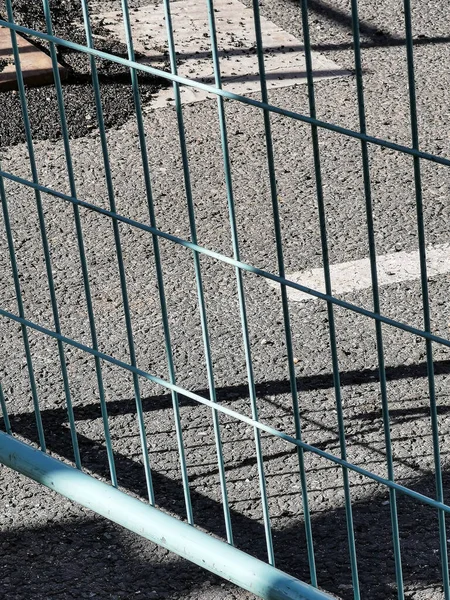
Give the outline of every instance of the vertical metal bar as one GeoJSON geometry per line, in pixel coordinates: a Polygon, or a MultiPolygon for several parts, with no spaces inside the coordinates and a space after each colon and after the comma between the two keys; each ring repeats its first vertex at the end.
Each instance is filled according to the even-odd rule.
{"type": "MultiPolygon", "coordinates": [[[[367,141],[362,140],[361,145],[364,187],[370,263],[374,312],[380,315],[380,302],[377,269],[376,249],[374,229],[373,210],[370,170],[367,141]]],[[[386,457],[388,477],[389,481],[395,481],[390,426],[389,407],[387,393],[387,389],[382,328],[381,322],[375,320],[375,325],[381,397],[383,424],[386,450],[386,457]]],[[[353,39],[359,120],[361,133],[367,134],[366,123],[363,80],[361,57],[358,6],[358,0],[351,0],[353,39]]],[[[391,521],[397,588],[399,600],[404,599],[404,590],[402,568],[396,493],[394,489],[390,488],[389,493],[391,521]]]]}
{"type": "MultiPolygon", "coordinates": [[[[65,157],[71,195],[76,198],[76,188],[65,109],[64,101],[58,65],[55,43],[50,43],[50,52],[54,77],[65,157]]],[[[73,207],[75,225],[81,265],[89,322],[92,345],[93,349],[98,350],[98,342],[90,288],[89,275],[79,208],[75,203],[73,207]]],[[[112,485],[118,487],[114,456],[111,441],[105,392],[102,373],[101,362],[98,357],[94,357],[97,381],[98,386],[102,419],[105,437],[105,442],[112,485]]],[[[53,30],[49,0],[43,0],[43,6],[48,34],[53,36],[53,30]]]]}
{"type": "Polygon", "coordinates": [[[7,408],[1,383],[0,384],[0,406],[2,413],[3,418],[6,432],[10,435],[12,434],[9,417],[7,408]]]}
{"type": "MultiPolygon", "coordinates": [[[[25,318],[22,294],[21,290],[13,239],[6,194],[5,191],[3,177],[0,177],[0,198],[7,239],[8,249],[13,277],[16,299],[20,318],[25,318]]],[[[27,328],[22,323],[21,331],[25,352],[34,410],[39,443],[41,450],[46,453],[46,445],[40,410],[39,401],[30,346],[29,341],[27,328]]]]}
{"type": "MultiPolygon", "coordinates": [[[[181,102],[179,83],[173,82],[173,86],[183,170],[189,220],[191,239],[193,243],[197,244],[197,236],[195,215],[185,135],[184,123],[181,102]]],[[[204,346],[209,392],[211,401],[217,402],[212,359],[202,278],[199,254],[193,250],[193,258],[203,342],[204,346]]],[[[219,417],[216,410],[212,410],[213,427],[218,464],[219,476],[223,507],[226,535],[228,543],[233,544],[233,538],[231,520],[226,482],[219,417]]],[[[164,6],[170,63],[172,74],[177,74],[176,56],[170,8],[170,0],[164,0],[164,6]]]]}
{"type": "MultiPolygon", "coordinates": [[[[318,134],[317,125],[311,125],[311,130],[315,171],[316,187],[324,274],[326,294],[332,295],[325,213],[322,180],[318,134]]],[[[333,377],[336,404],[340,450],[342,458],[346,460],[347,454],[346,450],[345,431],[341,393],[339,369],[337,352],[336,335],[333,306],[331,302],[327,302],[333,377]]],[[[352,510],[348,471],[344,466],[342,469],[344,488],[346,520],[354,596],[355,600],[359,600],[360,594],[352,510]]],[[[309,31],[307,0],[301,0],[302,26],[303,30],[308,89],[310,116],[315,119],[316,113],[310,36],[309,31]]]]}
{"type": "MultiPolygon", "coordinates": [[[[111,211],[116,213],[116,206],[106,136],[98,75],[94,56],[90,54],[90,66],[94,91],[95,103],[101,143],[108,197],[111,211]]],[[[127,336],[131,364],[136,367],[136,358],[126,280],[120,236],[119,225],[117,219],[112,219],[113,230],[119,273],[127,336]]],[[[153,505],[155,501],[148,451],[143,409],[138,377],[134,372],[133,377],[134,391],[144,466],[149,502],[153,505]]],[[[82,0],[83,19],[88,48],[94,48],[87,0],[82,0]]]]}
{"type": "MultiPolygon", "coordinates": [[[[35,183],[39,183],[38,178],[30,124],[28,114],[27,104],[20,62],[20,57],[16,37],[16,33],[11,29],[10,31],[18,85],[28,150],[33,181],[35,183]]],[[[53,316],[57,333],[61,333],[59,316],[53,278],[50,253],[46,231],[41,195],[39,191],[35,189],[35,196],[44,254],[51,301],[53,316]]],[[[81,463],[70,391],[65,356],[63,345],[60,341],[57,342],[68,415],[70,427],[72,444],[74,452],[74,458],[77,468],[81,469],[81,463]]],[[[11,4],[11,0],[7,0],[6,2],[8,19],[13,24],[13,17],[11,4]]]]}
{"type": "MultiPolygon", "coordinates": [[[[424,324],[425,332],[431,332],[431,322],[427,271],[425,231],[423,213],[423,203],[420,160],[418,156],[413,158],[416,203],[417,225],[419,245],[419,252],[424,324]]],[[[433,443],[433,448],[437,498],[440,503],[444,501],[441,463],[439,441],[439,431],[436,398],[432,343],[429,339],[425,341],[426,357],[433,443]]],[[[419,150],[419,141],[415,84],[414,61],[411,14],[411,5],[410,0],[404,0],[404,9],[408,79],[411,127],[412,145],[414,149],[419,150]]],[[[439,509],[438,514],[441,559],[444,593],[446,600],[450,600],[450,589],[445,512],[439,509]]]]}
{"type": "MultiPolygon", "coordinates": [[[[30,123],[28,113],[27,104],[16,34],[11,28],[10,32],[22,113],[23,117],[27,145],[33,182],[39,183],[36,164],[30,123]]],[[[40,191],[35,190],[35,196],[44,255],[51,303],[56,332],[61,334],[59,315],[53,277],[50,251],[47,237],[44,213],[40,191]]],[[[62,342],[58,341],[57,343],[65,396],[75,463],[78,469],[81,469],[81,462],[70,390],[64,348],[62,342]]],[[[6,0],[7,15],[10,22],[14,23],[11,0],[6,0]]]]}
{"type": "MultiPolygon", "coordinates": [[[[217,100],[225,180],[226,184],[228,208],[231,232],[233,255],[236,260],[240,260],[240,255],[232,185],[231,166],[229,152],[224,105],[224,99],[218,95],[217,100]]],[[[235,271],[237,283],[238,298],[244,349],[252,413],[256,421],[258,416],[256,392],[255,385],[248,328],[248,324],[242,271],[237,267],[235,271]]],[[[267,496],[264,473],[262,451],[259,431],[254,430],[261,493],[266,541],[269,564],[275,564],[267,496]]],[[[214,13],[213,0],[207,0],[208,14],[215,81],[216,88],[222,89],[222,87],[214,13]]]]}
{"type": "MultiPolygon", "coordinates": [[[[156,228],[156,221],[148,156],[145,131],[143,120],[139,89],[139,84],[136,69],[130,69],[134,101],[135,106],[141,155],[150,222],[151,226],[156,228]]],[[[175,368],[173,359],[171,339],[165,294],[159,242],[156,235],[152,235],[159,296],[165,343],[165,349],[168,365],[169,379],[172,384],[176,384],[175,368]]],[[[186,461],[178,396],[177,392],[171,392],[177,443],[180,460],[181,473],[188,523],[193,525],[194,521],[186,461]]],[[[122,0],[122,10],[125,30],[128,58],[134,62],[135,58],[128,4],[127,0],[122,0]]]]}
{"type": "MultiPolygon", "coordinates": [[[[279,275],[285,278],[285,271],[283,247],[278,204],[278,198],[274,154],[269,111],[263,110],[267,156],[272,208],[274,223],[278,268],[279,275]]],[[[294,358],[288,299],[286,285],[280,285],[288,364],[296,437],[301,440],[302,432],[294,358]]],[[[317,587],[317,578],[309,503],[303,449],[298,446],[297,450],[299,465],[306,536],[307,550],[311,581],[313,585],[317,587]]],[[[253,0],[254,21],[262,103],[268,103],[268,94],[265,74],[264,53],[259,5],[259,0],[253,0]]]]}

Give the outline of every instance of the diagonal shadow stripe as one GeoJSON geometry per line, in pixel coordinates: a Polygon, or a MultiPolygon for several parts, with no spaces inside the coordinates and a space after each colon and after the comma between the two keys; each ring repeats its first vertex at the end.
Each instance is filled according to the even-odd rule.
{"type": "MultiPolygon", "coordinates": [[[[313,516],[318,565],[325,569],[324,588],[346,598],[341,589],[350,579],[345,528],[345,509],[338,507],[313,516]],[[340,554],[338,570],[328,562],[333,554],[340,554]]],[[[362,540],[363,555],[366,542],[370,545],[370,537],[379,536],[379,546],[372,551],[371,562],[379,551],[386,573],[374,588],[369,569],[363,568],[362,579],[372,590],[370,597],[388,599],[386,582],[393,582],[393,561],[390,543],[390,528],[388,510],[384,510],[383,533],[379,534],[380,518],[374,516],[386,497],[385,491],[366,499],[357,497],[355,505],[355,523],[357,538],[362,540]],[[384,592],[377,593],[380,585],[384,592]]],[[[297,577],[307,581],[309,577],[303,523],[299,516],[295,524],[281,530],[275,530],[274,540],[278,566],[297,577]]],[[[439,567],[434,554],[428,556],[437,538],[437,521],[433,509],[420,506],[410,499],[399,496],[399,507],[409,507],[406,511],[406,528],[410,537],[416,534],[411,530],[410,521],[417,523],[417,514],[427,514],[427,541],[422,550],[422,555],[427,554],[427,564],[433,575],[427,574],[427,583],[439,582],[439,567]]],[[[264,528],[260,522],[232,508],[231,515],[237,547],[265,560],[264,528]]],[[[65,425],[66,409],[60,408],[42,411],[50,451],[72,462],[72,447],[69,429],[65,425]]],[[[192,487],[191,492],[197,525],[218,536],[224,537],[221,503],[192,487]]],[[[153,474],[156,495],[160,508],[185,519],[185,507],[181,482],[155,470],[153,474]]],[[[130,493],[145,497],[146,489],[142,464],[117,451],[115,457],[121,486],[130,493]]],[[[78,438],[85,468],[103,478],[109,479],[106,450],[101,443],[79,434],[78,438]]],[[[36,436],[34,413],[11,415],[12,429],[22,437],[34,441],[36,436]]],[[[387,369],[388,379],[394,379],[426,377],[426,363],[416,365],[391,367],[387,369]]],[[[342,385],[359,385],[377,380],[377,369],[342,372],[342,385]]],[[[298,378],[298,386],[303,389],[324,389],[333,387],[332,374],[298,378]]],[[[289,393],[289,381],[274,380],[257,385],[257,395],[289,393]]],[[[246,398],[248,394],[247,385],[237,385],[217,389],[219,401],[246,398]]],[[[134,399],[108,402],[110,417],[135,413],[134,399]]],[[[171,408],[171,395],[165,394],[144,399],[144,411],[171,408]]],[[[419,475],[410,486],[434,496],[434,476],[426,472],[419,475]]],[[[101,414],[98,404],[77,408],[78,420],[99,418],[101,414]]],[[[417,571],[410,559],[405,566],[405,578],[414,581],[417,571]]],[[[450,373],[450,361],[437,361],[436,373],[450,373]]],[[[265,463],[291,453],[292,449],[266,457],[265,463]]],[[[180,397],[181,404],[197,406],[196,402],[180,397]]],[[[231,465],[229,469],[247,468],[252,462],[241,465],[231,465]]],[[[287,490],[283,489],[279,491],[282,498],[287,490]]],[[[411,549],[406,543],[408,557],[411,549]]],[[[301,499],[298,493],[298,506],[301,499]]]]}
{"type": "MultiPolygon", "coordinates": [[[[386,367],[386,377],[388,381],[423,378],[427,378],[427,367],[425,361],[411,365],[402,365],[386,367]]],[[[342,387],[362,385],[379,382],[378,369],[357,369],[340,372],[340,382],[342,387]]],[[[326,374],[297,377],[297,386],[299,391],[308,391],[334,389],[333,373],[324,373],[326,374]]],[[[290,394],[290,383],[287,379],[258,382],[255,387],[257,396],[290,394]]],[[[248,399],[248,384],[238,384],[216,388],[217,401],[248,399]]],[[[172,407],[172,400],[170,392],[158,395],[143,398],[143,408],[145,412],[154,411],[172,407]]],[[[135,399],[113,400],[108,401],[108,414],[111,416],[135,413],[135,399]]],[[[96,403],[77,407],[77,420],[101,418],[100,404],[96,403]]],[[[65,422],[67,415],[65,408],[45,409],[45,414],[55,422],[60,424],[65,422]]],[[[441,360],[434,363],[436,376],[450,374],[450,360],[441,360]]],[[[180,406],[199,406],[197,401],[184,397],[179,394],[180,406]]],[[[205,397],[209,397],[209,388],[203,388],[194,392],[205,397]]],[[[443,409],[438,406],[438,411],[443,409]]]]}
{"type": "MultiPolygon", "coordinates": [[[[310,11],[322,15],[331,20],[337,25],[350,30],[352,29],[352,19],[351,12],[348,12],[331,5],[323,0],[308,0],[308,7],[310,11]]],[[[366,35],[372,38],[382,37],[391,41],[398,41],[402,39],[401,36],[380,30],[380,28],[371,24],[359,18],[359,29],[361,34],[366,35]]],[[[299,0],[289,0],[297,5],[299,0]]]]}

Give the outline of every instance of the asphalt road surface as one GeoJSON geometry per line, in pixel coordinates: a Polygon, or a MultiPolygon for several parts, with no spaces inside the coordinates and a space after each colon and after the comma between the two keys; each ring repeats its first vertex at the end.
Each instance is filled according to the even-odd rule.
{"type": "MultiPolygon", "coordinates": [[[[60,598],[98,598],[249,599],[253,596],[4,468],[0,472],[0,596],[13,600],[60,598]]],[[[383,327],[396,481],[433,496],[435,485],[424,341],[397,329],[383,327]]],[[[407,145],[411,144],[402,2],[362,0],[360,10],[367,123],[370,134],[407,145]]],[[[349,460],[384,476],[386,465],[373,320],[336,308],[337,339],[349,460]]],[[[276,258],[261,111],[238,103],[225,102],[242,261],[276,272],[276,258]]],[[[274,146],[287,274],[322,266],[310,127],[279,116],[272,116],[274,146]]],[[[339,446],[326,305],[319,301],[289,302],[304,441],[338,454],[339,446]]],[[[450,16],[444,2],[413,2],[412,12],[421,149],[448,157],[450,66],[450,16]]],[[[261,420],[291,434],[294,430],[279,292],[262,278],[244,274],[253,362],[261,420]]],[[[368,252],[360,147],[357,141],[331,132],[319,131],[331,264],[367,258],[368,252]]],[[[231,255],[231,247],[216,102],[207,100],[183,108],[200,245],[231,255]]],[[[249,416],[250,410],[234,269],[204,256],[201,260],[218,399],[249,416]]],[[[319,585],[340,599],[353,598],[341,471],[315,455],[305,455],[319,585]]],[[[207,379],[191,251],[160,241],[177,384],[207,395],[207,379]]],[[[418,247],[412,158],[378,147],[369,147],[377,250],[380,255],[414,252],[418,247]]],[[[132,95],[124,72],[110,74],[104,65],[102,86],[113,180],[118,212],[147,224],[148,217],[132,95]]],[[[138,365],[159,377],[168,378],[151,236],[122,223],[120,227],[138,365]]],[[[387,490],[353,473],[350,477],[362,598],[384,600],[397,598],[387,490]]],[[[290,445],[262,436],[277,567],[309,581],[297,457],[290,445]]],[[[81,209],[100,349],[129,361],[112,227],[109,218],[81,209]]],[[[228,488],[236,546],[266,560],[253,432],[249,426],[221,417],[228,488]]],[[[44,194],[43,199],[63,334],[90,345],[89,327],[71,205],[44,194]]],[[[181,237],[190,236],[174,108],[144,112],[158,227],[181,237]]],[[[65,88],[78,197],[107,209],[108,205],[103,163],[85,60],[71,56],[61,56],[74,70],[65,88]]],[[[216,535],[225,535],[210,410],[180,398],[195,523],[216,535]]],[[[399,495],[398,504],[406,598],[413,600],[443,599],[436,511],[399,495]]],[[[27,318],[54,329],[33,192],[5,180],[27,318]]],[[[145,381],[141,385],[157,506],[185,519],[170,394],[145,381]]],[[[145,486],[131,376],[105,363],[103,370],[120,488],[145,499],[145,486]]],[[[71,348],[65,349],[83,464],[89,474],[109,480],[93,358],[71,348]]],[[[56,343],[30,331],[43,422],[52,454],[66,460],[73,460],[56,343]]],[[[23,346],[18,325],[2,319],[0,373],[13,429],[22,439],[37,442],[23,346]]],[[[40,183],[69,193],[63,146],[58,133],[54,89],[28,90],[40,183]]],[[[353,70],[349,3],[343,0],[309,0],[312,47],[344,69],[353,70]]],[[[449,242],[449,169],[422,161],[426,239],[430,246],[449,242]]],[[[14,174],[31,177],[16,93],[1,95],[0,143],[2,168],[14,174]]],[[[351,76],[316,83],[318,118],[358,129],[355,77],[351,76]]],[[[413,279],[381,287],[382,314],[422,328],[420,281],[413,279]]],[[[434,347],[445,501],[449,502],[450,360],[446,348],[434,347]]],[[[432,331],[449,337],[448,272],[429,278],[432,331]]],[[[274,0],[260,4],[263,15],[302,40],[299,3],[274,0]]],[[[0,305],[15,313],[16,307],[3,222],[0,218],[0,305]]],[[[302,85],[270,91],[271,103],[308,114],[307,89],[302,85]]],[[[62,36],[81,36],[70,24],[81,17],[67,2],[55,22],[62,36]]],[[[345,300],[371,309],[371,289],[342,293],[345,300]]],[[[18,21],[39,26],[41,17],[25,12],[26,2],[17,2],[18,21]]],[[[152,78],[140,83],[149,98],[163,83],[152,78]]],[[[119,9],[120,2],[93,3],[93,13],[119,9]]],[[[118,40],[108,49],[124,53],[118,40]]]]}

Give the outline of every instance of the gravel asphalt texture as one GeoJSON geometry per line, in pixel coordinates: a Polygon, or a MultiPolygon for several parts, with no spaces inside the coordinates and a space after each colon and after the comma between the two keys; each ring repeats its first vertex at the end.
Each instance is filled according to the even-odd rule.
{"type": "MultiPolygon", "coordinates": [[[[59,61],[68,69],[68,77],[64,85],[68,125],[71,138],[83,137],[89,134],[95,126],[96,112],[88,57],[64,47],[58,47],[59,61]]],[[[134,110],[134,105],[129,70],[116,63],[99,59],[97,65],[105,113],[105,124],[107,128],[122,126],[130,117],[134,110]]],[[[35,139],[61,140],[61,132],[56,94],[54,86],[39,88],[29,88],[28,93],[29,113],[35,139]]],[[[86,38],[84,33],[81,3],[71,0],[50,0],[54,35],[86,46],[86,38]]],[[[7,145],[25,142],[25,136],[22,123],[19,97],[16,91],[2,93],[2,105],[9,118],[3,121],[0,130],[0,142],[7,145]]],[[[15,20],[19,25],[40,31],[47,32],[42,2],[30,2],[26,0],[13,1],[15,20]]],[[[105,31],[93,24],[92,28],[96,48],[122,57],[127,58],[126,45],[116,40],[105,40],[105,31]]],[[[139,76],[141,97],[144,103],[149,100],[153,92],[167,84],[162,80],[141,72],[139,76]]],[[[48,45],[44,42],[29,38],[48,53],[48,45]]],[[[0,15],[6,17],[5,1],[0,0],[0,15]]]]}
{"type": "MultiPolygon", "coordinates": [[[[251,600],[251,595],[4,468],[0,472],[0,595],[13,600],[57,598],[251,600]]],[[[435,489],[424,341],[384,326],[385,353],[396,480],[430,496],[435,489]]],[[[401,0],[361,0],[360,9],[368,132],[409,146],[410,133],[402,5],[401,0]]],[[[337,308],[336,325],[349,460],[385,476],[386,472],[374,324],[367,319],[337,308]]],[[[241,254],[244,261],[275,272],[276,260],[261,112],[253,108],[226,101],[226,109],[241,254]]],[[[322,265],[310,133],[309,126],[273,115],[274,146],[287,273],[322,265]]],[[[290,305],[304,440],[330,452],[339,453],[326,306],[318,301],[290,305]]],[[[412,11],[421,149],[448,156],[450,65],[450,15],[443,3],[414,1],[412,11]]],[[[244,279],[260,419],[291,434],[293,423],[279,293],[260,278],[246,273],[244,279]]],[[[331,263],[365,258],[368,252],[359,142],[327,131],[319,131],[331,263]]],[[[231,250],[216,103],[208,101],[183,107],[200,245],[231,255],[231,250]]],[[[233,268],[201,257],[218,399],[226,406],[251,414],[233,268]]],[[[342,600],[352,598],[341,471],[315,455],[305,455],[319,585],[342,600]]],[[[178,384],[207,395],[207,383],[191,252],[162,240],[161,255],[178,384]]],[[[362,598],[366,600],[396,599],[394,563],[386,489],[354,474],[350,475],[362,598]]],[[[412,158],[371,146],[370,157],[377,253],[414,250],[418,248],[412,158]]],[[[309,581],[296,453],[283,442],[262,436],[277,567],[309,581]]],[[[167,379],[151,238],[144,232],[120,225],[138,365],[167,379]]],[[[127,361],[128,355],[111,223],[104,216],[81,210],[100,348],[127,361]]],[[[252,431],[248,426],[221,417],[228,490],[237,546],[265,560],[265,545],[252,431]]],[[[118,212],[148,223],[136,127],[128,84],[123,79],[112,84],[103,81],[102,90],[108,127],[108,141],[118,212]]],[[[145,114],[158,227],[183,238],[189,235],[175,113],[169,108],[145,114]]],[[[89,330],[71,206],[48,196],[43,197],[63,333],[89,345],[89,330]]],[[[224,531],[210,411],[183,398],[180,402],[195,522],[206,530],[223,537],[224,531]]],[[[406,599],[442,599],[437,512],[399,495],[399,517],[406,599]]],[[[53,329],[33,193],[17,184],[5,181],[27,317],[53,329]]],[[[142,392],[157,505],[172,514],[185,517],[170,397],[165,390],[144,382],[142,392]]],[[[128,493],[146,498],[131,377],[105,364],[104,375],[120,487],[128,493]]],[[[66,356],[83,464],[89,474],[109,480],[93,359],[67,347],[66,356]]],[[[75,107],[68,113],[78,197],[106,208],[108,204],[102,159],[88,83],[65,83],[66,106],[86,106],[93,118],[88,128],[75,107]]],[[[52,454],[68,461],[73,460],[55,342],[30,332],[44,425],[52,454]]],[[[1,325],[0,375],[14,430],[20,438],[36,443],[36,432],[19,326],[4,320],[1,325]]],[[[349,5],[345,0],[309,0],[312,46],[346,69],[353,69],[349,5]]],[[[62,142],[50,136],[53,89],[28,90],[40,183],[68,193],[62,142]]],[[[424,217],[428,245],[449,242],[449,169],[423,161],[424,217]]],[[[355,78],[351,77],[319,82],[316,87],[318,118],[358,129],[355,78]]],[[[1,168],[30,178],[16,95],[4,94],[5,119],[0,119],[1,168]]],[[[434,347],[445,499],[449,503],[450,357],[446,348],[434,347]]],[[[382,313],[422,328],[420,283],[416,281],[385,286],[381,291],[382,313]]],[[[449,274],[429,279],[432,327],[435,334],[449,337],[449,274]]],[[[298,2],[274,0],[261,2],[262,13],[302,40],[298,2]]],[[[4,231],[0,218],[0,305],[16,310],[4,231]]],[[[271,103],[308,114],[306,85],[271,91],[271,103]]],[[[371,290],[343,296],[347,300],[371,309],[371,290]]],[[[78,35],[69,24],[77,11],[58,16],[60,31],[78,35]]],[[[95,12],[120,8],[118,1],[92,5],[95,12]]],[[[82,59],[64,56],[82,74],[82,59]]],[[[151,80],[142,85],[152,93],[160,83],[151,80]]]]}

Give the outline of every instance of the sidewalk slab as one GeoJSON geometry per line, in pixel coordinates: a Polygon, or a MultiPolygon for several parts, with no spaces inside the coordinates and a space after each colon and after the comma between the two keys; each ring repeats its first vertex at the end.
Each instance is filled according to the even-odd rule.
{"type": "MultiPolygon", "coordinates": [[[[260,85],[253,12],[237,0],[217,0],[214,6],[220,64],[223,87],[226,91],[242,95],[260,91],[260,85]]],[[[214,86],[214,72],[211,54],[211,44],[206,3],[200,5],[197,0],[180,0],[171,6],[174,38],[178,61],[178,74],[193,80],[214,86]]],[[[265,58],[266,81],[268,89],[304,84],[307,80],[304,49],[301,41],[265,17],[260,17],[265,58]]],[[[135,50],[143,57],[140,61],[163,70],[168,70],[168,47],[163,5],[141,6],[130,13],[132,33],[135,50]]],[[[314,50],[312,54],[314,76],[316,80],[348,76],[352,74],[314,50]]],[[[94,15],[93,20],[124,43],[125,39],[122,11],[94,15]]],[[[182,103],[196,102],[215,96],[197,88],[180,86],[182,103]]],[[[160,91],[150,104],[151,109],[170,105],[173,101],[172,86],[160,91]]]]}

